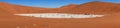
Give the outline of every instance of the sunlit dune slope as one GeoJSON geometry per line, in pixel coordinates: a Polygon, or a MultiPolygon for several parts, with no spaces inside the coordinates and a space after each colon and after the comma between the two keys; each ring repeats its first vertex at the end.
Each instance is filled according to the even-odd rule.
{"type": "Polygon", "coordinates": [[[0,2],[0,9],[6,11],[10,13],[15,13],[13,14],[18,13],[36,13],[37,12],[38,13],[43,10],[50,9],[54,9],[52,8],[48,8],[36,7],[24,6],[12,4],[7,3],[3,2],[0,2]]]}
{"type": "Polygon", "coordinates": [[[72,4],[68,5],[58,8],[48,8],[36,7],[24,6],[12,4],[1,2],[0,5],[1,5],[0,8],[2,10],[9,11],[7,12],[14,13],[78,13],[76,14],[84,13],[88,13],[95,14],[93,13],[100,14],[106,14],[110,13],[108,14],[119,12],[120,6],[119,8],[120,4],[107,2],[90,2],[83,4],[78,5],[80,4],[72,4]]]}
{"type": "Polygon", "coordinates": [[[110,13],[116,13],[119,12],[120,9],[120,7],[119,8],[120,4],[117,4],[117,3],[110,3],[110,2],[88,2],[88,3],[85,3],[80,5],[74,5],[71,9],[69,9],[70,7],[68,6],[69,8],[67,9],[66,8],[61,10],[63,10],[63,12],[65,11],[65,12],[69,12],[69,13],[96,13],[96,14],[108,14],[108,13],[110,14],[110,13]],[[74,6],[76,6],[75,8],[74,6]],[[66,11],[65,11],[66,10],[66,11]]]}

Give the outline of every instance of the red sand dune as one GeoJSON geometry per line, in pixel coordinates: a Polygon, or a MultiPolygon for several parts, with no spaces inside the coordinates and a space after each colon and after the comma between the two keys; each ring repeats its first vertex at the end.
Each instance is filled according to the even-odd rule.
{"type": "Polygon", "coordinates": [[[23,6],[11,4],[1,2],[0,5],[0,28],[18,28],[16,27],[25,28],[120,28],[119,25],[120,27],[120,14],[119,16],[120,12],[119,14],[120,7],[119,9],[120,4],[116,4],[107,2],[91,2],[79,5],[74,4],[66,6],[64,6],[60,8],[43,8],[35,7],[23,6]],[[40,18],[28,17],[16,16],[12,14],[23,13],[55,13],[53,12],[62,13],[80,13],[78,14],[82,13],[86,13],[97,14],[104,14],[107,16],[99,18],[95,18],[81,19],[56,19],[44,18],[40,18]]]}

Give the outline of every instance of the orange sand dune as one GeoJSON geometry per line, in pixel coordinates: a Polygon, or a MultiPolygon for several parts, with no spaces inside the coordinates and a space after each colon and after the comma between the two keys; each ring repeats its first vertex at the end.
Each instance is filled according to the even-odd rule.
{"type": "Polygon", "coordinates": [[[119,7],[120,5],[118,4],[111,3],[107,2],[91,2],[79,5],[73,4],[66,6],[64,6],[60,8],[43,8],[35,7],[23,6],[11,4],[1,2],[0,5],[0,28],[120,28],[119,25],[120,27],[120,18],[119,20],[120,16],[119,13],[120,8],[119,7]],[[99,18],[95,18],[81,19],[57,19],[43,18],[37,18],[31,17],[17,16],[16,16],[12,14],[17,14],[18,13],[78,13],[76,14],[84,13],[99,14],[104,14],[107,16],[99,18]]]}
{"type": "Polygon", "coordinates": [[[2,2],[0,4],[1,5],[0,9],[7,11],[9,11],[11,13],[55,13],[53,12],[62,13],[93,13],[94,15],[94,13],[98,14],[102,14],[107,13],[105,14],[110,13],[114,13],[119,12],[120,6],[119,8],[120,4],[113,3],[105,2],[90,2],[83,4],[79,5],[75,4],[72,4],[58,8],[48,8],[36,7],[24,6],[11,4],[2,2]]]}

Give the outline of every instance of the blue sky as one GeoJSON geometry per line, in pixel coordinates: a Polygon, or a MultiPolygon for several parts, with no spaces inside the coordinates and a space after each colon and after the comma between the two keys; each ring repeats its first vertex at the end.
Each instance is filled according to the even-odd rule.
{"type": "MultiPolygon", "coordinates": [[[[92,0],[0,0],[0,2],[8,2],[8,3],[21,5],[28,6],[40,7],[51,8],[57,8],[65,5],[72,4],[83,4],[84,3],[94,1],[92,0]]],[[[109,2],[120,3],[120,0],[100,0],[98,1],[109,2]]]]}

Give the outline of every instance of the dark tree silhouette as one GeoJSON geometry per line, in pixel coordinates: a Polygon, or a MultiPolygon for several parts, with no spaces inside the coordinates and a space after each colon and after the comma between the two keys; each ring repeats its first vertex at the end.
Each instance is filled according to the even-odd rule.
{"type": "Polygon", "coordinates": [[[90,15],[90,13],[83,13],[86,15],[90,15]]]}

